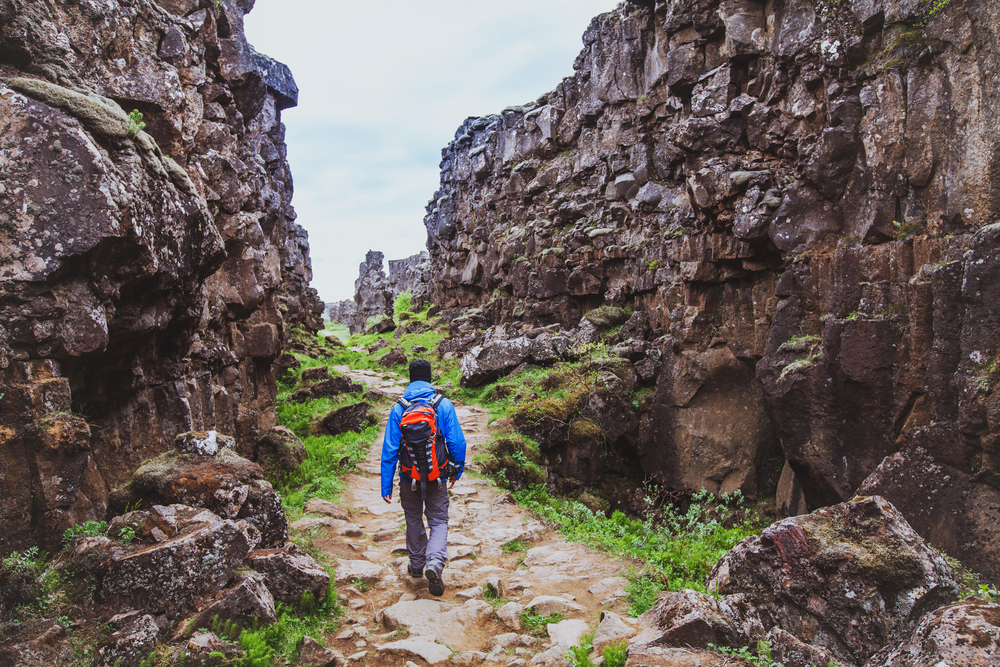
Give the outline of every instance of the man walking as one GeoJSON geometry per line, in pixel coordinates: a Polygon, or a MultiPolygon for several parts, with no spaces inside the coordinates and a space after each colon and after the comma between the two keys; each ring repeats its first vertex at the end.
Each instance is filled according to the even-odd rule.
{"type": "Polygon", "coordinates": [[[463,473],[466,453],[466,441],[458,420],[454,405],[446,398],[438,398],[431,383],[431,367],[429,361],[418,359],[409,364],[409,384],[404,393],[403,400],[394,406],[390,415],[382,448],[381,467],[381,492],[384,502],[391,503],[395,470],[402,453],[404,465],[400,467],[400,501],[406,519],[406,546],[409,553],[409,576],[417,578],[427,575],[431,595],[441,596],[444,591],[442,572],[447,559],[447,543],[449,500],[448,491],[463,473]],[[435,479],[427,471],[427,464],[410,461],[410,452],[402,441],[401,423],[406,405],[431,406],[436,412],[436,431],[443,437],[450,465],[435,479]],[[429,539],[423,519],[425,513],[430,531],[429,539]]]}

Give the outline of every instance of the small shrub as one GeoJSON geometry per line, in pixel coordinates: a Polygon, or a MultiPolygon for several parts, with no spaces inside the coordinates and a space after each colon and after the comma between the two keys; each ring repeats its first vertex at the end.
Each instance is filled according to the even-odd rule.
{"type": "Polygon", "coordinates": [[[528,546],[519,540],[510,540],[502,545],[501,549],[504,554],[509,554],[528,550],[528,546]]]}
{"type": "Polygon", "coordinates": [[[628,643],[624,641],[617,643],[605,646],[602,652],[602,656],[604,660],[602,667],[624,667],[627,660],[627,655],[628,643]]]}
{"type": "MultiPolygon", "coordinates": [[[[412,291],[407,290],[398,294],[395,298],[393,306],[395,315],[398,322],[402,313],[411,311],[412,305],[412,291]]],[[[411,312],[411,316],[416,317],[411,312]]]]}
{"type": "Polygon", "coordinates": [[[107,529],[108,523],[104,521],[89,521],[83,523],[77,524],[65,530],[62,539],[63,549],[68,548],[74,538],[80,536],[93,536],[104,535],[107,529]]]}
{"type": "Polygon", "coordinates": [[[631,578],[624,590],[628,597],[629,605],[629,615],[633,617],[638,617],[650,609],[655,604],[658,597],[658,593],[662,590],[662,584],[658,581],[648,577],[635,576],[631,578]]]}
{"type": "Polygon", "coordinates": [[[557,623],[564,619],[564,615],[556,612],[553,612],[546,616],[543,616],[533,609],[526,609],[521,612],[520,617],[524,629],[530,634],[537,637],[544,637],[546,634],[546,627],[548,624],[557,623]]]}
{"type": "Polygon", "coordinates": [[[587,633],[582,635],[579,641],[580,643],[572,647],[563,654],[570,660],[573,667],[595,667],[594,662],[590,659],[589,655],[593,648],[592,641],[594,633],[587,633]]]}
{"type": "Polygon", "coordinates": [[[537,446],[525,438],[514,435],[499,437],[490,443],[486,460],[481,464],[484,473],[494,478],[501,487],[513,490],[523,489],[533,485],[544,483],[546,477],[540,466],[541,458],[537,446]]]}

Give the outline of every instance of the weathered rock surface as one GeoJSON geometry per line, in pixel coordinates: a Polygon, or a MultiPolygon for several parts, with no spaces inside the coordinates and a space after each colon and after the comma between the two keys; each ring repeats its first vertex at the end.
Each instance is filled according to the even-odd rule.
{"type": "Polygon", "coordinates": [[[122,607],[133,608],[138,607],[150,613],[163,613],[172,618],[178,618],[187,613],[198,610],[203,604],[221,591],[259,541],[259,531],[246,521],[224,520],[203,509],[185,532],[152,546],[142,545],[124,549],[111,549],[106,561],[99,566],[103,575],[97,591],[99,598],[122,607]]]}
{"type": "Polygon", "coordinates": [[[910,635],[880,651],[866,663],[866,667],[911,667],[946,664],[953,665],[985,666],[995,664],[1000,660],[1000,605],[964,602],[943,607],[925,615],[910,635]]]}
{"type": "Polygon", "coordinates": [[[279,550],[262,550],[251,552],[246,559],[246,565],[261,574],[268,589],[276,600],[289,605],[297,605],[302,601],[303,593],[310,593],[317,603],[325,599],[330,582],[329,575],[315,559],[294,544],[288,544],[279,550]]]}
{"type": "Polygon", "coordinates": [[[488,604],[480,600],[470,600],[456,607],[441,601],[431,600],[412,600],[398,603],[384,610],[382,617],[386,629],[393,630],[402,625],[407,626],[413,635],[432,637],[434,641],[459,650],[472,647],[468,646],[469,642],[493,616],[493,608],[488,604]]]}
{"type": "MultiPolygon", "coordinates": [[[[784,464],[804,497],[796,512],[849,500],[886,457],[899,452],[924,429],[952,429],[936,446],[921,445],[931,463],[961,472],[962,490],[898,504],[922,535],[997,580],[1000,569],[981,545],[994,541],[993,496],[1000,487],[996,450],[997,275],[998,157],[1000,93],[987,72],[1000,60],[1000,2],[862,2],[701,0],[694,2],[630,2],[592,21],[573,75],[531,104],[463,122],[443,154],[440,185],[425,216],[435,303],[450,312],[455,341],[442,355],[490,349],[479,330],[518,322],[574,328],[598,304],[633,307],[661,332],[660,359],[644,362],[644,376],[657,382],[654,397],[634,434],[639,477],[683,491],[772,491],[784,464]],[[950,525],[917,515],[949,516],[953,508],[971,519],[950,525]]],[[[925,464],[910,454],[896,463],[895,487],[925,464]]]]}
{"type": "Polygon", "coordinates": [[[195,616],[188,623],[188,628],[199,628],[210,627],[213,622],[220,622],[241,629],[270,624],[276,620],[276,616],[274,598],[264,582],[264,577],[255,572],[239,572],[234,578],[233,585],[221,591],[195,616]]]}
{"type": "Polygon", "coordinates": [[[333,435],[338,435],[343,433],[361,430],[376,423],[376,420],[372,413],[372,405],[366,402],[360,402],[340,407],[326,415],[322,421],[322,426],[326,433],[333,435]]]}
{"type": "Polygon", "coordinates": [[[46,619],[26,622],[12,629],[9,637],[0,642],[0,659],[5,664],[27,667],[48,667],[59,664],[68,664],[73,658],[74,653],[69,634],[61,624],[53,620],[46,619]]]}
{"type": "MultiPolygon", "coordinates": [[[[355,295],[353,300],[347,300],[331,304],[328,309],[328,316],[332,320],[348,326],[352,334],[364,331],[369,320],[381,316],[391,322],[394,312],[393,305],[396,297],[403,291],[410,291],[413,311],[421,310],[432,291],[429,254],[424,252],[399,260],[388,260],[389,274],[385,274],[383,269],[384,253],[370,251],[359,268],[359,276],[355,284],[355,295]]],[[[391,326],[380,332],[393,330],[391,326]]]]}
{"type": "Polygon", "coordinates": [[[269,430],[262,438],[257,441],[255,458],[266,474],[277,478],[289,473],[295,472],[307,458],[307,454],[304,444],[290,429],[282,426],[276,426],[269,430]]]}
{"type": "Polygon", "coordinates": [[[152,616],[133,611],[124,618],[113,618],[110,623],[117,628],[99,649],[96,664],[102,667],[138,667],[155,648],[159,630],[152,616]]]}
{"type": "Polygon", "coordinates": [[[129,2],[6,2],[0,31],[3,82],[0,92],[5,210],[0,219],[0,379],[5,395],[0,415],[0,484],[9,491],[0,500],[0,553],[36,544],[55,552],[63,531],[78,522],[105,519],[107,490],[121,484],[143,461],[168,450],[177,432],[214,429],[234,435],[238,452],[251,456],[257,439],[274,424],[275,383],[270,367],[293,325],[319,329],[322,304],[308,284],[311,277],[306,232],[295,223],[280,111],[295,105],[297,89],[286,67],[253,51],[243,34],[243,16],[254,3],[226,0],[206,10],[191,1],[129,2]],[[144,131],[128,119],[132,111],[143,113],[144,131]]]}
{"type": "Polygon", "coordinates": [[[238,644],[227,642],[210,632],[198,630],[191,636],[189,640],[185,643],[172,654],[173,664],[178,664],[181,659],[182,652],[185,667],[192,665],[196,667],[213,667],[218,661],[218,654],[222,654],[224,660],[231,660],[243,655],[243,651],[238,644]]]}
{"type": "MultiPolygon", "coordinates": [[[[208,509],[225,519],[244,519],[258,528],[261,546],[274,547],[282,545],[287,541],[287,521],[280,501],[269,482],[263,479],[263,470],[259,465],[241,457],[229,448],[217,448],[213,443],[218,439],[211,437],[189,451],[213,451],[208,454],[187,453],[177,450],[165,453],[143,464],[124,485],[115,490],[110,497],[110,506],[113,512],[120,513],[127,507],[151,508],[156,505],[181,504],[208,509]]],[[[199,439],[183,434],[177,438],[179,443],[190,443],[199,439]]]]}

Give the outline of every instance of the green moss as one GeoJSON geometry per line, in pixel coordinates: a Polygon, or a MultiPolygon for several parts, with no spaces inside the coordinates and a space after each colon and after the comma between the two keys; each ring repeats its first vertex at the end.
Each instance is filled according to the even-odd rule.
{"type": "Polygon", "coordinates": [[[576,419],[570,426],[568,437],[569,442],[573,444],[582,444],[595,441],[603,434],[599,426],[593,422],[585,419],[576,419]]]}
{"type": "Polygon", "coordinates": [[[517,435],[500,437],[489,443],[487,455],[481,464],[484,472],[495,479],[500,486],[512,490],[517,490],[544,483],[545,475],[540,466],[541,456],[537,444],[527,439],[517,435]]]}
{"type": "Polygon", "coordinates": [[[8,86],[27,96],[47,104],[61,109],[77,118],[92,132],[108,138],[124,141],[128,136],[129,120],[127,114],[112,100],[95,95],[86,95],[45,81],[22,78],[14,78],[6,82],[8,86]]]}
{"type": "Polygon", "coordinates": [[[617,326],[622,324],[628,319],[628,314],[625,309],[608,305],[603,305],[587,313],[585,316],[599,328],[605,329],[617,326]]]}

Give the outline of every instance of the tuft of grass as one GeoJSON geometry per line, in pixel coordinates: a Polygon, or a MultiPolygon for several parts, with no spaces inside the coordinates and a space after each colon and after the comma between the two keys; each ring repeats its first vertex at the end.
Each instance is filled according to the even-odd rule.
{"type": "Polygon", "coordinates": [[[545,616],[532,609],[526,609],[521,612],[520,617],[523,627],[527,633],[533,636],[540,637],[546,636],[546,625],[553,623],[557,623],[565,618],[563,614],[553,612],[545,616]]]}
{"type": "MultiPolygon", "coordinates": [[[[65,530],[62,539],[63,548],[67,549],[74,538],[78,536],[92,536],[105,535],[108,524],[106,521],[88,521],[73,526],[65,530]]],[[[133,539],[134,537],[134,529],[133,531],[133,539]]]]}
{"type": "Polygon", "coordinates": [[[593,649],[592,641],[594,633],[590,632],[581,636],[578,644],[572,647],[563,654],[567,657],[573,667],[595,667],[595,664],[589,656],[593,649]]]}
{"type": "Polygon", "coordinates": [[[638,617],[650,609],[656,602],[659,593],[662,589],[662,584],[658,579],[647,576],[636,575],[631,577],[624,590],[628,597],[629,607],[629,616],[638,617]]]}
{"type": "Polygon", "coordinates": [[[627,655],[628,643],[625,641],[605,646],[602,652],[603,662],[601,667],[624,667],[627,660],[627,655]]]}
{"type": "Polygon", "coordinates": [[[514,539],[507,542],[502,545],[501,549],[503,553],[508,554],[518,552],[527,551],[529,547],[519,540],[514,539]]]}

